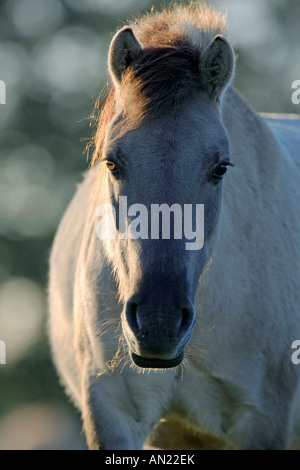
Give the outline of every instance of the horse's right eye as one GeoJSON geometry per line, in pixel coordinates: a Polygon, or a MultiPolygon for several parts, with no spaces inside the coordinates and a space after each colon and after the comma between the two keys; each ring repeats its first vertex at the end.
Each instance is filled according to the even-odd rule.
{"type": "Polygon", "coordinates": [[[112,161],[106,161],[106,165],[107,169],[111,172],[113,172],[117,170],[117,168],[116,164],[112,161]]]}

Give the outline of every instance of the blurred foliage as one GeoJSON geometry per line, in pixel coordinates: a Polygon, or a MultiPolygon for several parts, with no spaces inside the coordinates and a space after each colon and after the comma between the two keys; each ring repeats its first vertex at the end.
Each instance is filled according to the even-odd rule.
{"type": "MultiPolygon", "coordinates": [[[[7,88],[6,105],[0,105],[0,336],[7,344],[7,364],[0,366],[0,415],[21,403],[51,400],[67,401],[59,384],[51,360],[46,332],[47,307],[46,298],[49,253],[57,225],[87,166],[85,146],[91,135],[89,120],[96,99],[107,78],[107,53],[110,41],[117,28],[123,26],[127,18],[139,12],[148,11],[152,5],[159,8],[162,2],[146,0],[84,0],[0,0],[0,79],[5,81],[7,88]],[[24,336],[21,348],[13,346],[20,334],[24,336]]],[[[237,0],[216,0],[209,3],[228,11],[228,36],[235,48],[238,58],[235,85],[256,111],[298,113],[299,109],[291,103],[291,82],[300,78],[299,49],[300,25],[300,0],[254,0],[248,3],[237,0]]]]}

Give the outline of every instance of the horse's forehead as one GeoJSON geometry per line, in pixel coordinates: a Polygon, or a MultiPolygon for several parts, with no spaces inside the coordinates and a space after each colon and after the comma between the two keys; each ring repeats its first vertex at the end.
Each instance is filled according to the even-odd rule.
{"type": "Polygon", "coordinates": [[[159,117],[147,119],[136,129],[132,132],[130,132],[125,140],[130,146],[139,143],[143,146],[149,145],[155,147],[158,145],[163,150],[168,147],[173,148],[192,144],[193,140],[198,142],[198,146],[202,143],[207,144],[212,143],[223,137],[223,130],[217,113],[214,107],[206,101],[199,98],[181,107],[177,113],[168,113],[167,110],[165,115],[159,117]]]}

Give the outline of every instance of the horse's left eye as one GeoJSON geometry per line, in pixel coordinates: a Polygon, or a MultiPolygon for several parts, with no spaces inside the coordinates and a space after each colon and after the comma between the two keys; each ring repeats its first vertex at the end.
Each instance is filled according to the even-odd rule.
{"type": "Polygon", "coordinates": [[[223,178],[227,171],[229,165],[231,165],[231,163],[227,162],[226,163],[222,163],[217,166],[214,170],[213,172],[213,176],[216,180],[220,180],[223,178]]]}
{"type": "Polygon", "coordinates": [[[215,175],[219,177],[223,177],[227,171],[227,165],[223,164],[220,164],[215,171],[215,175]]]}

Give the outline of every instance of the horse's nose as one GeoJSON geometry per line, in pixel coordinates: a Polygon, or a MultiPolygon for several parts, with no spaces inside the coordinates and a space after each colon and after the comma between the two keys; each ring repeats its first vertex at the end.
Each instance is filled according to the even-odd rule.
{"type": "Polygon", "coordinates": [[[176,366],[182,361],[184,353],[184,349],[190,337],[195,318],[194,309],[190,302],[186,302],[180,307],[170,307],[170,305],[156,305],[152,302],[137,303],[131,300],[126,303],[125,314],[125,325],[124,332],[130,347],[133,361],[141,367],[163,368],[176,366]]]}
{"type": "Polygon", "coordinates": [[[191,325],[192,321],[194,318],[194,310],[191,305],[186,306],[179,310],[174,312],[167,311],[162,307],[160,307],[160,314],[151,306],[141,304],[141,305],[129,301],[126,305],[126,318],[127,322],[135,336],[146,336],[154,332],[157,326],[162,334],[166,334],[166,337],[170,338],[179,339],[184,335],[191,325]]]}

